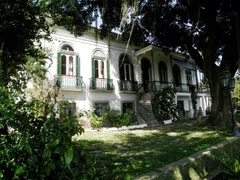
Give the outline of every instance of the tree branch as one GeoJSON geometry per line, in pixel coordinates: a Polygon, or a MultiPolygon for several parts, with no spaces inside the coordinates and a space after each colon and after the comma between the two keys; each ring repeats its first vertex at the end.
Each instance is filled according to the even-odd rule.
{"type": "Polygon", "coordinates": [[[203,72],[203,59],[199,52],[198,51],[198,50],[193,47],[190,43],[186,43],[188,52],[198,66],[203,72]]]}

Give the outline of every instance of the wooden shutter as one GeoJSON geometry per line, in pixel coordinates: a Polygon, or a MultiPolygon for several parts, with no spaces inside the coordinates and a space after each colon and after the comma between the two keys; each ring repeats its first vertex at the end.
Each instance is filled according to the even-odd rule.
{"type": "Polygon", "coordinates": [[[61,54],[62,53],[58,52],[57,57],[57,74],[60,75],[61,73],[61,64],[62,66],[61,59],[61,54]]]}
{"type": "Polygon", "coordinates": [[[92,78],[95,78],[95,62],[93,57],[92,60],[92,78]]]}
{"type": "Polygon", "coordinates": [[[107,60],[107,79],[110,79],[110,67],[109,60],[107,60]]]}
{"type": "Polygon", "coordinates": [[[92,84],[92,89],[95,89],[95,61],[93,57],[92,59],[92,82],[91,86],[92,84]]]}
{"type": "Polygon", "coordinates": [[[80,59],[78,55],[76,55],[76,76],[80,76],[80,59]]]}

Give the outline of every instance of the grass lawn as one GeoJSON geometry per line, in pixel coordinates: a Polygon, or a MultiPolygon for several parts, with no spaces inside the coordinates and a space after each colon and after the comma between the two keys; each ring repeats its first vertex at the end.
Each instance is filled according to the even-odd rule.
{"type": "Polygon", "coordinates": [[[114,131],[87,131],[82,135],[75,138],[88,146],[87,147],[96,160],[96,166],[99,179],[120,179],[120,180],[132,178],[168,164],[207,148],[230,137],[225,131],[214,131],[207,128],[205,120],[181,120],[169,125],[163,125],[158,127],[134,130],[114,131]]]}

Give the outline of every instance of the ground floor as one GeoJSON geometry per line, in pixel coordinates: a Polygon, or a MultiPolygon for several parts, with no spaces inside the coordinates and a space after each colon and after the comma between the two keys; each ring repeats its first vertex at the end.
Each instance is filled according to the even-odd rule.
{"type": "MultiPolygon", "coordinates": [[[[100,92],[80,91],[82,92],[76,91],[61,91],[58,98],[58,102],[66,100],[70,102],[69,111],[74,112],[79,112],[83,111],[92,110],[99,116],[103,114],[106,108],[115,109],[120,111],[125,114],[129,109],[133,109],[137,112],[138,111],[137,106],[138,97],[137,97],[136,93],[121,93],[117,94],[112,92],[100,92]]],[[[193,117],[194,111],[192,98],[190,93],[176,93],[175,101],[178,106],[180,118],[189,118],[193,117]]],[[[199,93],[196,99],[196,107],[197,113],[201,113],[204,117],[209,112],[207,112],[211,105],[211,99],[208,93],[199,93]]]]}

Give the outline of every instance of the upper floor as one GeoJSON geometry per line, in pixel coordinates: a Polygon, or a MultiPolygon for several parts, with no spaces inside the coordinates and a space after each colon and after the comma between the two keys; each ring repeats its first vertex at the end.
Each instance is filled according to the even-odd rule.
{"type": "Polygon", "coordinates": [[[84,36],[76,38],[67,31],[63,29],[57,29],[55,33],[52,36],[53,41],[50,42],[44,41],[44,46],[49,49],[52,62],[49,72],[50,76],[54,78],[57,85],[64,91],[83,91],[85,90],[94,92],[119,93],[136,93],[141,84],[145,91],[155,91],[169,85],[175,88],[177,92],[185,93],[189,93],[192,86],[199,92],[206,92],[208,88],[203,88],[202,85],[203,76],[201,72],[194,63],[194,62],[189,59],[185,58],[182,54],[173,52],[166,53],[160,48],[151,45],[143,48],[141,48],[120,42],[107,40],[101,40],[96,38],[94,34],[85,34],[84,36]]]}

